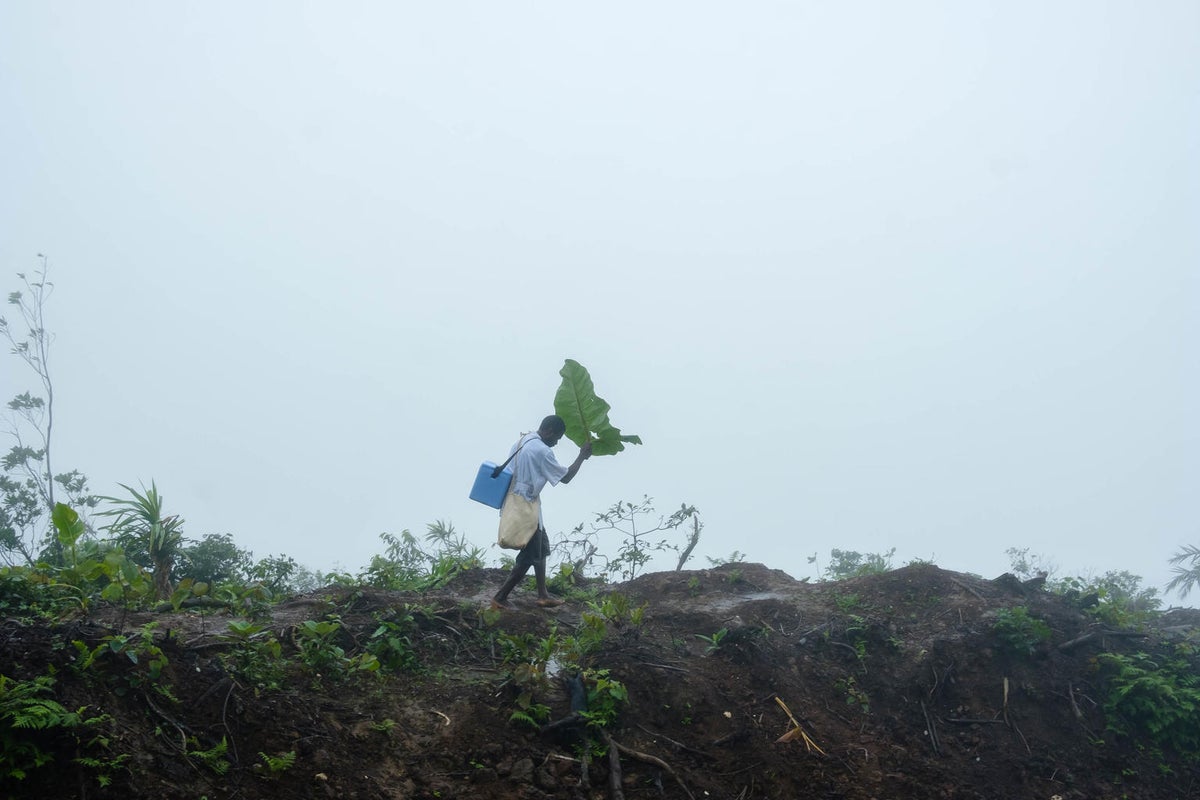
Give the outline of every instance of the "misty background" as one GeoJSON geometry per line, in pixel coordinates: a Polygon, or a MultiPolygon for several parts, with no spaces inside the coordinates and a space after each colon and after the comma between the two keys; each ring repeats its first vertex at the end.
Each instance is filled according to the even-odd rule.
{"type": "MultiPolygon", "coordinates": [[[[1009,568],[1007,547],[1031,548],[1070,575],[1128,570],[1161,588],[1179,546],[1200,543],[1200,369],[1200,5],[1163,2],[547,4],[7,2],[0,9],[0,291],[16,291],[46,253],[55,290],[47,308],[56,396],[55,472],[79,468],[99,495],[154,481],[190,538],[225,532],[258,557],[286,553],[310,568],[358,570],[383,549],[377,535],[446,520],[483,547],[495,542],[496,512],[466,498],[480,460],[502,460],[515,439],[549,413],[565,357],[586,365],[617,426],[646,444],[587,461],[576,480],[542,495],[551,537],[620,501],[652,496],[661,513],[695,504],[705,527],[693,567],[735,551],[797,577],[817,575],[833,548],[884,553],[993,577],[1009,568]]],[[[38,388],[35,376],[12,356],[0,358],[1,399],[38,388]]],[[[557,458],[569,464],[577,449],[564,439],[557,458]]]]}

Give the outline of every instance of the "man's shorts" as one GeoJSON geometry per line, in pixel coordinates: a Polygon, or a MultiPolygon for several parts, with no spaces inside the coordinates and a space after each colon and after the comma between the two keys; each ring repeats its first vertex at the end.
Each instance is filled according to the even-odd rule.
{"type": "Polygon", "coordinates": [[[544,561],[549,555],[551,549],[549,539],[545,530],[540,526],[525,547],[518,552],[515,561],[516,567],[526,569],[544,561]]]}

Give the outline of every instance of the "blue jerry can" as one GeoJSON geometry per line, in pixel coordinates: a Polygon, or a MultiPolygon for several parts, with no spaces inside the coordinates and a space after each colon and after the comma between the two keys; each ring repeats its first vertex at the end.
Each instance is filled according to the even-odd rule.
{"type": "Polygon", "coordinates": [[[480,467],[469,495],[471,499],[497,509],[501,508],[505,497],[508,492],[512,479],[512,472],[507,468],[501,471],[497,477],[492,477],[497,465],[489,461],[484,461],[480,467]]]}

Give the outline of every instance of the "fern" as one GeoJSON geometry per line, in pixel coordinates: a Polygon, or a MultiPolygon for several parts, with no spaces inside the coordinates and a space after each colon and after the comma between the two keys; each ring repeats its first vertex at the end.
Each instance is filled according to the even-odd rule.
{"type": "Polygon", "coordinates": [[[52,690],[53,680],[50,676],[40,676],[30,681],[16,681],[0,673],[0,777],[6,776],[22,781],[30,769],[43,766],[53,761],[53,755],[43,750],[22,731],[32,730],[42,731],[57,728],[72,728],[83,724],[80,714],[68,711],[59,703],[51,699],[39,696],[52,690]]]}
{"type": "MultiPolygon", "coordinates": [[[[207,767],[219,775],[223,775],[228,771],[230,764],[226,757],[228,746],[227,740],[223,737],[217,745],[207,750],[194,750],[188,751],[187,755],[196,757],[207,767]]],[[[196,739],[191,739],[192,744],[197,744],[196,739]]]]}
{"type": "Polygon", "coordinates": [[[271,756],[261,751],[259,755],[263,760],[272,774],[283,772],[291,768],[294,764],[296,759],[296,755],[295,751],[289,751],[275,756],[271,756]]]}
{"type": "Polygon", "coordinates": [[[540,729],[540,724],[530,715],[520,710],[512,711],[509,720],[510,723],[521,723],[530,727],[536,730],[540,729]]]}
{"type": "Polygon", "coordinates": [[[1109,671],[1108,692],[1104,705],[1109,729],[1126,736],[1134,736],[1143,730],[1155,744],[1169,747],[1193,759],[1200,756],[1200,680],[1193,666],[1188,662],[1186,650],[1182,648],[1160,665],[1144,652],[1129,656],[1111,653],[1099,655],[1099,661],[1109,671]]]}

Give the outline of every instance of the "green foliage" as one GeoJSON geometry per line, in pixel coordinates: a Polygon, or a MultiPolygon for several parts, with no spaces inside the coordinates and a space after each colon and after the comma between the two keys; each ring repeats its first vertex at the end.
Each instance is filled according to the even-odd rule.
{"type": "Polygon", "coordinates": [[[295,629],[300,661],[313,672],[320,674],[329,673],[336,675],[343,671],[345,659],[345,651],[335,641],[337,635],[342,629],[342,623],[336,617],[320,621],[314,620],[304,620],[295,629]]]}
{"type": "Polygon", "coordinates": [[[184,520],[177,515],[163,515],[163,499],[153,480],[150,489],[139,492],[124,484],[119,484],[130,494],[131,498],[102,497],[114,507],[97,515],[114,518],[107,528],[129,557],[135,561],[143,553],[148,563],[142,563],[151,570],[157,599],[166,601],[172,593],[170,580],[175,561],[179,555],[183,542],[182,527],[184,520]]]}
{"type": "Polygon", "coordinates": [[[227,534],[207,534],[198,541],[184,545],[180,550],[174,573],[180,580],[188,578],[211,585],[246,581],[252,564],[250,552],[236,546],[231,535],[227,534]]]}
{"type": "Polygon", "coordinates": [[[1030,552],[1030,548],[1021,548],[1009,547],[1005,552],[1010,561],[1010,570],[1018,579],[1027,580],[1040,576],[1046,576],[1051,583],[1058,570],[1058,566],[1040,554],[1030,552]]]}
{"type": "Polygon", "coordinates": [[[272,756],[260,751],[259,755],[271,774],[276,775],[286,771],[294,765],[296,758],[296,751],[289,751],[272,756]]]}
{"type": "Polygon", "coordinates": [[[114,667],[126,660],[129,666],[121,664],[122,668],[113,670],[111,674],[120,679],[113,690],[115,694],[123,695],[130,689],[137,689],[148,685],[167,697],[171,697],[169,687],[163,682],[163,672],[169,663],[167,656],[153,640],[153,634],[158,622],[144,624],[136,635],[113,634],[104,636],[96,646],[90,647],[84,642],[76,639],[72,642],[77,654],[74,669],[85,676],[105,665],[114,667]]]}
{"type": "Polygon", "coordinates": [[[374,556],[364,574],[359,577],[368,585],[393,590],[423,590],[443,585],[464,570],[482,567],[484,551],[470,544],[465,535],[457,532],[451,524],[439,520],[428,525],[425,540],[432,547],[428,549],[407,529],[398,536],[385,532],[379,535],[386,546],[384,554],[374,556]]]}
{"type": "Polygon", "coordinates": [[[678,552],[686,543],[654,535],[669,532],[673,535],[687,520],[697,513],[695,507],[684,504],[669,516],[657,516],[652,499],[646,495],[641,502],[618,502],[604,512],[596,514],[596,518],[589,526],[582,523],[569,534],[562,536],[557,544],[566,550],[576,572],[582,573],[590,561],[598,559],[604,562],[603,571],[610,575],[619,575],[622,580],[630,580],[639,574],[657,552],[678,552]],[[622,538],[615,557],[609,557],[600,553],[597,541],[613,532],[620,534],[622,538]]]}
{"type": "Polygon", "coordinates": [[[868,622],[866,618],[857,614],[848,614],[847,618],[848,622],[845,632],[850,640],[850,645],[865,673],[866,670],[867,646],[866,636],[868,629],[868,622]]]}
{"type": "Polygon", "coordinates": [[[596,590],[582,585],[583,577],[573,564],[566,562],[562,562],[553,574],[547,577],[547,588],[550,593],[562,597],[589,602],[596,597],[596,590]]]}
{"type": "Polygon", "coordinates": [[[1024,581],[1039,579],[1045,580],[1045,588],[1080,606],[1093,616],[1110,625],[1122,627],[1139,624],[1149,619],[1162,604],[1156,589],[1142,586],[1142,578],[1127,571],[1111,570],[1100,576],[1056,578],[1058,567],[1041,555],[1030,552],[1029,548],[1008,548],[1005,553],[1009,556],[1012,574],[1024,581]]]}
{"type": "Polygon", "coordinates": [[[350,657],[335,640],[343,627],[341,620],[333,615],[321,621],[307,620],[296,626],[295,630],[300,662],[319,680],[326,680],[336,683],[344,682],[354,675],[376,672],[381,666],[377,657],[369,652],[350,657]]]}
{"type": "Polygon", "coordinates": [[[738,550],[734,550],[730,555],[724,558],[718,558],[706,557],[711,567],[718,567],[733,564],[741,563],[746,560],[747,555],[738,550]]]}
{"type": "Polygon", "coordinates": [[[1151,587],[1142,587],[1140,577],[1126,571],[1114,571],[1092,578],[1073,577],[1050,583],[1049,588],[1069,601],[1083,606],[1090,615],[1112,626],[1121,627],[1133,626],[1151,619],[1161,605],[1157,590],[1151,587]]]}
{"type": "Polygon", "coordinates": [[[396,721],[390,718],[386,718],[378,722],[372,723],[370,724],[371,729],[384,734],[390,736],[397,726],[396,721]]]}
{"type": "Polygon", "coordinates": [[[563,379],[555,395],[554,404],[555,413],[566,422],[566,438],[581,447],[590,441],[593,445],[593,454],[598,456],[620,453],[626,444],[642,444],[640,437],[633,435],[623,435],[609,420],[610,405],[595,394],[593,383],[588,371],[576,361],[567,358],[559,374],[563,379]]]}
{"type": "Polygon", "coordinates": [[[550,708],[543,704],[533,702],[531,695],[524,693],[518,697],[517,708],[510,713],[509,723],[520,724],[538,730],[549,719],[550,708]]]}
{"type": "Polygon", "coordinates": [[[729,632],[727,628],[722,628],[710,635],[698,634],[694,635],[707,643],[706,653],[710,654],[719,650],[723,639],[727,636],[729,632]]]}
{"type": "Polygon", "coordinates": [[[893,548],[884,554],[869,553],[865,554],[856,551],[842,550],[833,548],[830,554],[831,561],[824,571],[824,579],[832,581],[886,573],[892,569],[892,559],[897,549],[893,548]]]}
{"type": "MultiPolygon", "coordinates": [[[[228,743],[226,738],[222,737],[221,741],[209,749],[190,749],[186,752],[186,756],[196,758],[206,767],[218,775],[225,775],[231,765],[227,757],[228,743]]],[[[193,737],[187,743],[198,748],[198,741],[193,737]]]]}
{"type": "Polygon", "coordinates": [[[839,593],[834,596],[834,603],[841,612],[848,613],[862,607],[862,599],[860,595],[856,593],[839,593]]]}
{"type": "Polygon", "coordinates": [[[24,780],[29,771],[53,762],[53,754],[44,748],[48,742],[30,732],[78,728],[84,724],[84,719],[79,712],[70,712],[55,700],[44,696],[52,691],[53,679],[47,676],[40,676],[30,681],[16,681],[0,673],[0,779],[24,780]]]}
{"type": "MultiPolygon", "coordinates": [[[[34,564],[41,522],[46,510],[33,477],[16,478],[0,474],[0,554],[9,565],[20,563],[30,565],[34,564]]],[[[15,458],[24,452],[15,447],[4,460],[4,467],[6,471],[18,468],[24,469],[29,467],[33,453],[25,451],[23,460],[15,458]]]]}
{"type": "Polygon", "coordinates": [[[628,692],[623,683],[611,677],[608,669],[588,669],[581,674],[587,690],[588,709],[584,714],[591,726],[610,727],[617,721],[621,705],[628,700],[628,692]]]}
{"type": "Polygon", "coordinates": [[[292,557],[284,555],[277,556],[269,555],[252,564],[246,571],[250,578],[257,581],[274,597],[285,594],[290,588],[290,581],[298,568],[298,564],[292,557]]]}
{"type": "Polygon", "coordinates": [[[1168,747],[1190,759],[1200,758],[1200,673],[1195,662],[1195,654],[1189,645],[1179,645],[1171,656],[1158,659],[1144,652],[1129,655],[1105,653],[1098,656],[1098,661],[1107,678],[1107,692],[1104,702],[1108,728],[1118,734],[1134,738],[1144,735],[1157,746],[1168,747]]]}
{"type": "Polygon", "coordinates": [[[1200,547],[1193,545],[1185,545],[1169,559],[1174,576],[1166,586],[1166,592],[1177,592],[1181,598],[1186,598],[1192,589],[1200,584],[1200,547]]]}
{"type": "Polygon", "coordinates": [[[502,663],[508,668],[509,680],[518,693],[514,702],[515,708],[510,717],[510,722],[538,727],[549,718],[550,708],[535,699],[536,695],[544,691],[547,686],[546,670],[548,665],[559,651],[560,641],[556,629],[552,628],[548,636],[539,638],[530,633],[514,634],[500,634],[497,640],[500,647],[502,663]]]}
{"type": "Polygon", "coordinates": [[[68,502],[82,508],[92,508],[96,502],[88,493],[85,477],[77,471],[56,475],[52,468],[55,392],[49,368],[49,352],[52,336],[46,325],[45,308],[54,286],[47,278],[48,260],[39,253],[40,267],[32,276],[16,273],[25,290],[10,292],[7,299],[19,318],[12,326],[6,317],[0,317],[0,337],[10,342],[12,353],[36,375],[42,396],[26,391],[7,402],[7,429],[15,443],[0,462],[0,542],[0,560],[10,565],[34,566],[43,550],[42,559],[56,567],[62,564],[62,550],[54,536],[47,532],[46,516],[56,505],[56,486],[66,491],[68,502]]]}
{"type": "Polygon", "coordinates": [[[1006,609],[1000,609],[993,624],[993,631],[1006,648],[1014,652],[1025,655],[1031,655],[1038,645],[1048,640],[1052,634],[1049,626],[1042,620],[1029,614],[1028,609],[1022,605],[1006,609]]]}
{"type": "Polygon", "coordinates": [[[220,656],[222,663],[226,669],[235,675],[244,683],[254,688],[256,694],[281,689],[286,677],[286,661],[282,658],[282,646],[275,637],[260,624],[253,622],[230,621],[224,638],[233,643],[231,649],[220,656]]]}
{"type": "Polygon", "coordinates": [[[415,627],[414,618],[407,608],[400,610],[394,610],[387,616],[377,613],[375,617],[378,625],[370,637],[366,646],[367,652],[374,656],[383,668],[391,671],[412,670],[418,666],[417,655],[412,643],[411,634],[415,627]]]}
{"type": "Polygon", "coordinates": [[[628,596],[619,592],[611,592],[598,602],[589,603],[590,607],[601,615],[605,621],[619,628],[629,624],[636,629],[641,626],[647,604],[635,607],[630,603],[628,596]]]}
{"type": "Polygon", "coordinates": [[[846,704],[855,707],[864,715],[869,714],[870,710],[870,703],[868,695],[858,685],[854,676],[850,676],[835,681],[835,687],[844,693],[846,704]]]}
{"type": "Polygon", "coordinates": [[[53,509],[51,517],[57,536],[58,543],[62,546],[67,558],[66,565],[75,566],[78,560],[77,546],[79,539],[86,533],[86,527],[76,511],[63,503],[56,503],[53,509]]]}
{"type": "Polygon", "coordinates": [[[71,592],[69,587],[62,587],[42,573],[27,566],[0,567],[0,615],[19,619],[50,618],[58,616],[65,604],[77,605],[76,592],[71,592]]]}
{"type": "Polygon", "coordinates": [[[608,627],[602,614],[584,612],[581,615],[580,625],[576,628],[574,635],[564,640],[563,659],[565,663],[576,665],[582,665],[592,656],[599,652],[607,633],[608,627]]]}

